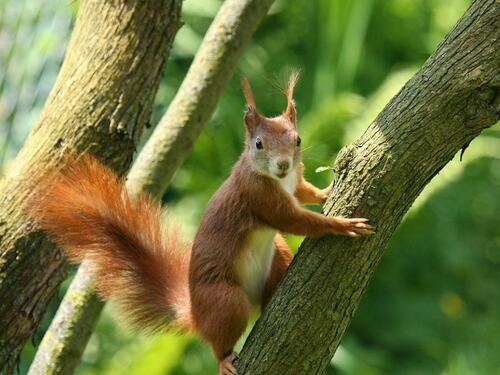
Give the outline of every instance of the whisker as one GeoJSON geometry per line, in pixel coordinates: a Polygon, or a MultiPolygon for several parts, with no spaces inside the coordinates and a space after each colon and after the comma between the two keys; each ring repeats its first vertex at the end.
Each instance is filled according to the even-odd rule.
{"type": "Polygon", "coordinates": [[[307,151],[315,146],[316,145],[313,145],[306,147],[302,149],[302,153],[303,152],[307,151]]]}
{"type": "Polygon", "coordinates": [[[317,162],[321,164],[327,164],[329,163],[325,163],[324,159],[320,159],[312,157],[304,157],[303,160],[313,161],[317,162]]]}

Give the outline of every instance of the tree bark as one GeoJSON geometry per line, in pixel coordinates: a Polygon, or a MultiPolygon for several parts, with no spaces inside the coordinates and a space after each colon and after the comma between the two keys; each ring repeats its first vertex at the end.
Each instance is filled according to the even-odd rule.
{"type": "Polygon", "coordinates": [[[413,202],[427,184],[453,157],[459,150],[469,144],[483,129],[496,123],[500,112],[499,73],[500,2],[496,0],[476,0],[421,69],[389,103],[359,139],[341,151],[335,165],[336,174],[333,192],[325,207],[326,214],[370,218],[378,233],[373,236],[355,239],[330,236],[305,240],[285,277],[264,313],[253,329],[240,355],[239,374],[322,374],[334,354],[350,322],[362,296],[392,234],[413,202]]]}
{"type": "MultiPolygon", "coordinates": [[[[240,56],[256,28],[267,12],[274,0],[226,0],[210,27],[180,88],[161,121],[142,150],[127,177],[127,187],[129,191],[136,194],[145,191],[157,197],[162,197],[174,173],[190,152],[195,140],[211,116],[222,91],[232,75],[240,56]]],[[[50,374],[72,374],[79,362],[80,358],[104,305],[95,292],[93,276],[83,264],[78,271],[42,341],[29,371],[29,375],[50,374]]]]}
{"type": "Polygon", "coordinates": [[[74,152],[90,151],[121,174],[125,172],[130,162],[143,126],[149,119],[154,98],[173,37],[180,26],[180,0],[163,1],[121,0],[107,1],[87,0],[82,2],[64,62],[57,80],[37,124],[13,164],[0,184],[0,370],[2,374],[11,373],[24,343],[37,327],[49,301],[66,275],[66,261],[43,234],[33,228],[23,213],[22,207],[33,188],[33,182],[44,176],[47,171],[61,164],[63,155],[70,149],[74,152]]]}

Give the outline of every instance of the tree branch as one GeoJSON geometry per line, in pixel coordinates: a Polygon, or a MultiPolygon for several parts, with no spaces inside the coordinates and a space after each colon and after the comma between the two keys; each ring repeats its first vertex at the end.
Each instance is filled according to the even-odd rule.
{"type": "Polygon", "coordinates": [[[212,115],[222,91],[232,76],[240,56],[256,28],[271,6],[274,0],[226,0],[211,25],[178,92],[155,130],[155,136],[151,137],[137,159],[130,176],[134,181],[131,185],[136,186],[157,196],[161,196],[165,191],[174,173],[184,161],[190,152],[194,143],[204,126],[212,115]]]}
{"type": "MultiPolygon", "coordinates": [[[[172,176],[190,152],[195,140],[211,116],[223,89],[231,77],[240,56],[256,28],[267,12],[274,0],[226,0],[210,27],[182,84],[170,106],[136,160],[127,178],[127,189],[133,193],[146,191],[158,197],[163,195],[172,176]]],[[[93,279],[87,268],[84,266],[79,269],[54,318],[41,344],[29,371],[29,375],[48,374],[72,374],[79,362],[82,353],[104,305],[95,293],[93,279]]]]}
{"type": "Polygon", "coordinates": [[[0,185],[0,365],[2,374],[12,372],[24,343],[37,327],[49,301],[66,275],[66,261],[42,232],[34,230],[23,211],[23,205],[33,190],[33,182],[43,177],[47,171],[62,165],[62,158],[70,149],[74,152],[90,151],[122,175],[128,167],[143,127],[150,116],[152,106],[169,48],[180,23],[180,0],[162,1],[125,0],[105,1],[87,0],[82,2],[65,59],[57,80],[37,124],[13,164],[7,171],[0,185]]]}
{"type": "Polygon", "coordinates": [[[327,214],[370,218],[377,228],[377,234],[367,238],[351,239],[331,236],[305,240],[291,267],[261,318],[255,326],[243,348],[239,365],[239,374],[321,374],[332,358],[352,318],[362,296],[390,238],[406,212],[425,186],[453,157],[461,148],[477,136],[481,130],[494,124],[500,113],[499,76],[500,2],[493,0],[476,0],[421,69],[389,103],[359,139],[342,150],[337,160],[333,192],[325,208],[327,214]]]}
{"type": "Polygon", "coordinates": [[[72,375],[78,365],[87,343],[94,329],[101,311],[104,305],[96,293],[89,293],[89,287],[93,286],[92,274],[88,271],[88,265],[84,263],[79,268],[68,290],[39,346],[27,375],[67,374],[72,375]]]}

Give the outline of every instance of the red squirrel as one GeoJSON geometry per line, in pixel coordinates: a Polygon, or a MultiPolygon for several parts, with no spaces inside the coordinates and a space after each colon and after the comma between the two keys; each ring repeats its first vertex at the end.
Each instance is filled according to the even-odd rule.
{"type": "Polygon", "coordinates": [[[38,187],[38,192],[29,204],[29,214],[66,253],[72,262],[79,263],[85,258],[95,269],[97,289],[104,298],[116,300],[134,325],[154,332],[169,329],[194,330],[211,345],[219,363],[219,375],[236,375],[233,347],[246,328],[251,306],[266,305],[292,260],[292,253],[280,232],[311,236],[334,234],[354,237],[373,233],[373,227],[363,218],[330,217],[302,208],[299,204],[323,204],[332,188],[319,189],[304,179],[301,157],[301,140],[297,131],[297,115],[293,97],[298,75],[292,73],[286,90],[287,106],[280,116],[269,118],[259,114],[249,82],[244,80],[243,89],[247,104],[244,114],[246,137],[244,151],[227,179],[209,201],[192,245],[183,243],[174,230],[161,223],[161,204],[146,194],[130,197],[122,180],[94,158],[86,154],[77,159],[68,158],[67,166],[38,187]]]}

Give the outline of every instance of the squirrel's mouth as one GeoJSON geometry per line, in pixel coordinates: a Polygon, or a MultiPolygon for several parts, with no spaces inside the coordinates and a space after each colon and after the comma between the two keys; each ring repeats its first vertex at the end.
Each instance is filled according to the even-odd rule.
{"type": "Polygon", "coordinates": [[[277,173],[276,176],[280,178],[283,178],[287,176],[287,172],[280,172],[282,173],[277,173]]]}

